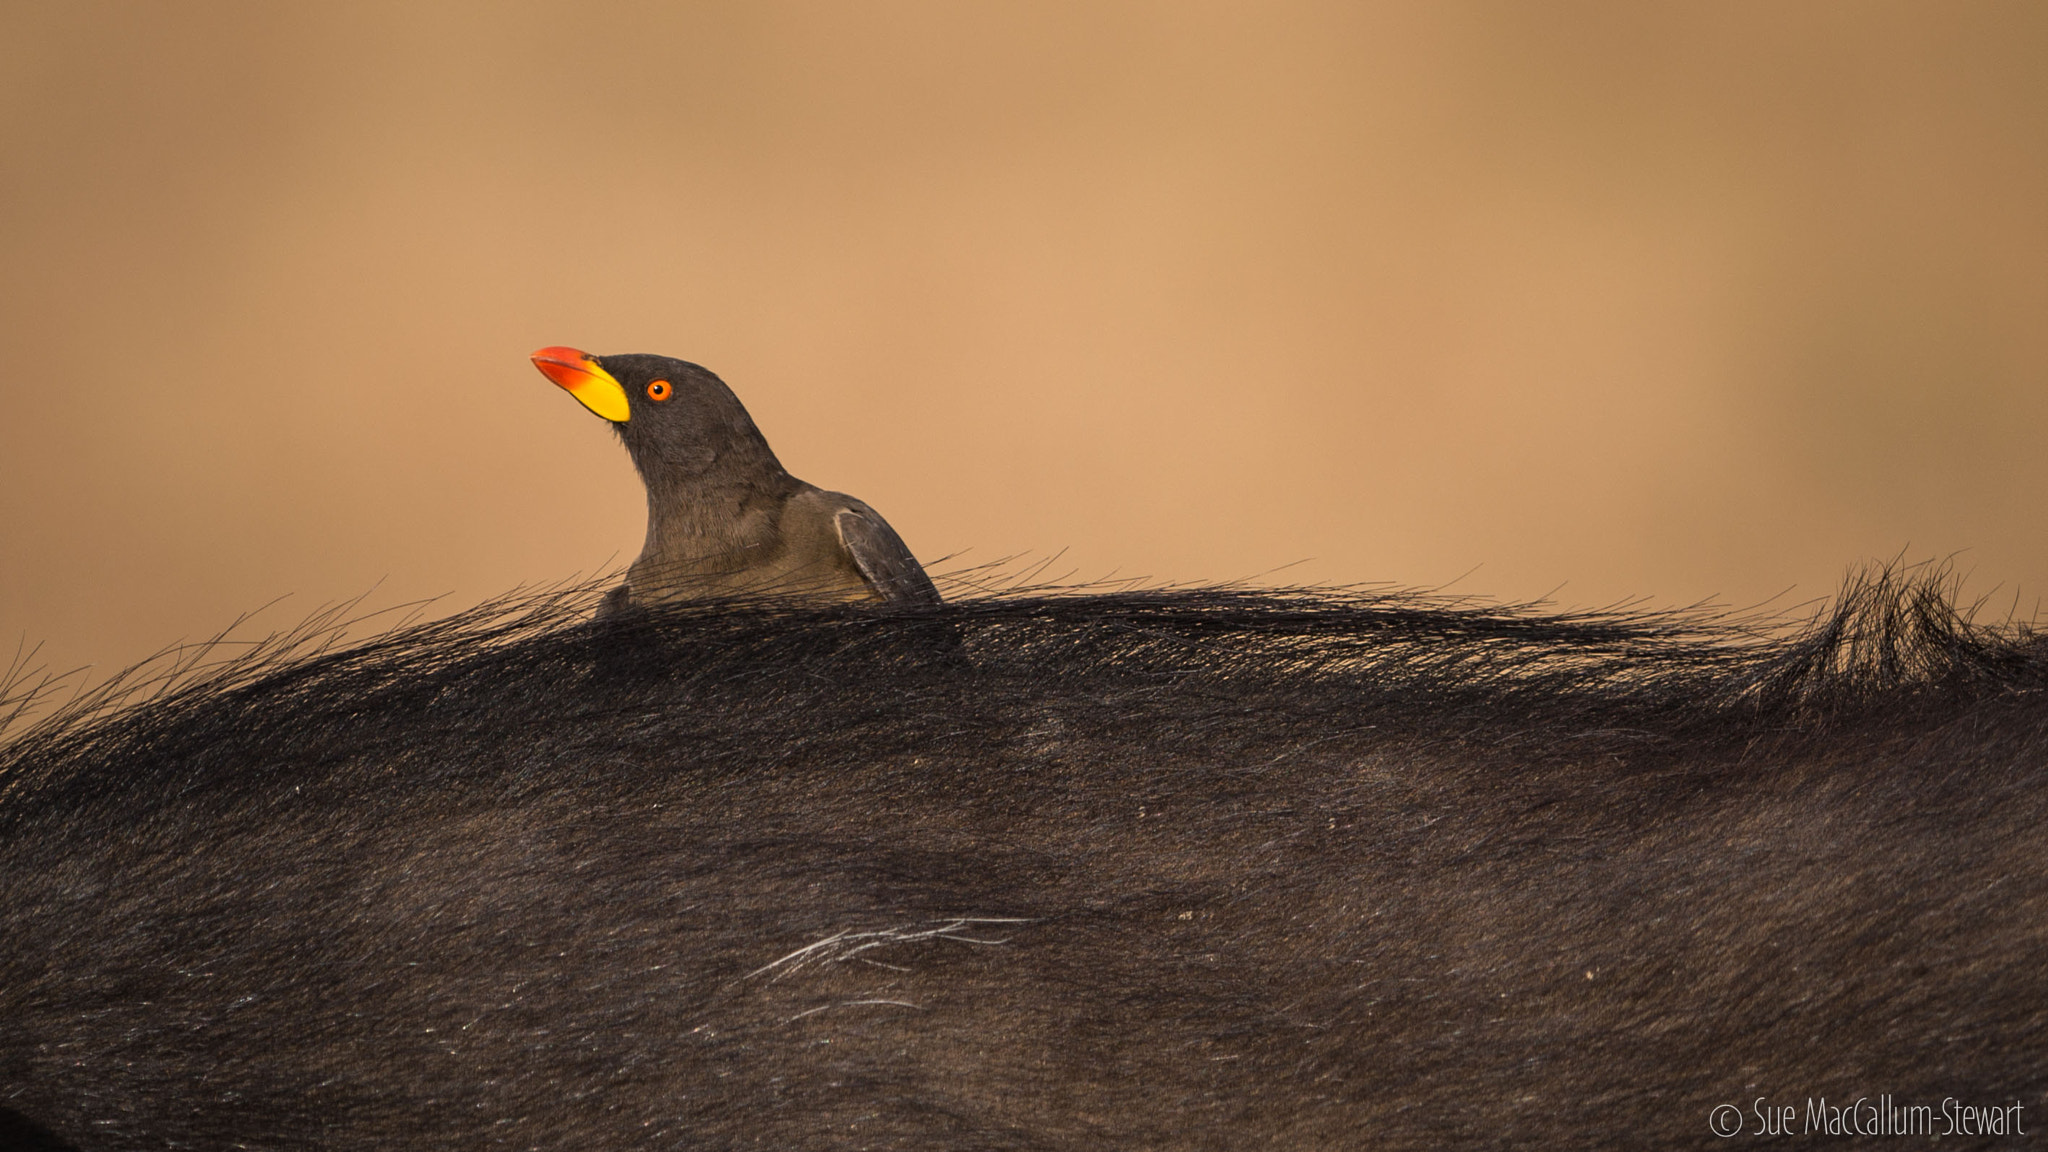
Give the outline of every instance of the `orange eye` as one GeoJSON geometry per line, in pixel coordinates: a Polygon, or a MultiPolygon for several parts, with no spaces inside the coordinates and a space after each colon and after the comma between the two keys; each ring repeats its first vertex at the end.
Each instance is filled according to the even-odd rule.
{"type": "Polygon", "coordinates": [[[672,394],[672,388],[669,382],[662,380],[656,380],[647,385],[647,395],[654,401],[666,401],[672,394]]]}

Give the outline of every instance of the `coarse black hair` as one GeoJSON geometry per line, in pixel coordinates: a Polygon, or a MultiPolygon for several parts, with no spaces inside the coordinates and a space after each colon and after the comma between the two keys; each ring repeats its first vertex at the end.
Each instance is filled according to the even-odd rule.
{"type": "Polygon", "coordinates": [[[683,605],[589,620],[597,585],[555,589],[341,643],[332,617],[219,664],[213,648],[22,722],[0,753],[0,1112],[80,1147],[728,1147],[1169,1148],[1705,1145],[1714,1106],[1886,1094],[1908,1104],[2042,1102],[2048,873],[2044,850],[2048,650],[2026,623],[1975,624],[1943,568],[1861,575],[1805,625],[1697,610],[1561,612],[1386,590],[1020,589],[895,610],[742,603],[683,605]]]}

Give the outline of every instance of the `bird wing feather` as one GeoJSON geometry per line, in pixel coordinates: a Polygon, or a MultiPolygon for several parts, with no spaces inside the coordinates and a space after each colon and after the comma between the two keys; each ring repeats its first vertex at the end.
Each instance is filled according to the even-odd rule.
{"type": "Polygon", "coordinates": [[[837,512],[834,520],[840,541],[868,583],[888,604],[938,604],[942,600],[928,575],[898,535],[880,515],[859,501],[848,498],[848,507],[837,512]]]}

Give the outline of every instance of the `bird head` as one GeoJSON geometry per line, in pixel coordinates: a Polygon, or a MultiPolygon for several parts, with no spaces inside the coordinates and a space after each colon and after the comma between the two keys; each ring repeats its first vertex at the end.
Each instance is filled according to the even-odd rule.
{"type": "Polygon", "coordinates": [[[558,346],[542,349],[531,356],[538,369],[595,414],[611,422],[645,479],[670,478],[705,472],[720,464],[762,466],[780,471],[765,442],[736,396],[717,376],[701,366],[670,357],[642,354],[595,356],[573,348],[558,346]]]}

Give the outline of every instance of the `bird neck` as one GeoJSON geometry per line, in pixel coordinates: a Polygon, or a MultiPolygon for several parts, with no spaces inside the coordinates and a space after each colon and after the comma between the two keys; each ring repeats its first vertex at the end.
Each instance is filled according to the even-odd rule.
{"type": "Polygon", "coordinates": [[[804,485],[781,468],[769,455],[766,468],[756,461],[751,467],[647,475],[648,521],[644,548],[639,563],[668,569],[732,563],[749,567],[755,554],[775,546],[782,504],[804,485]]]}

